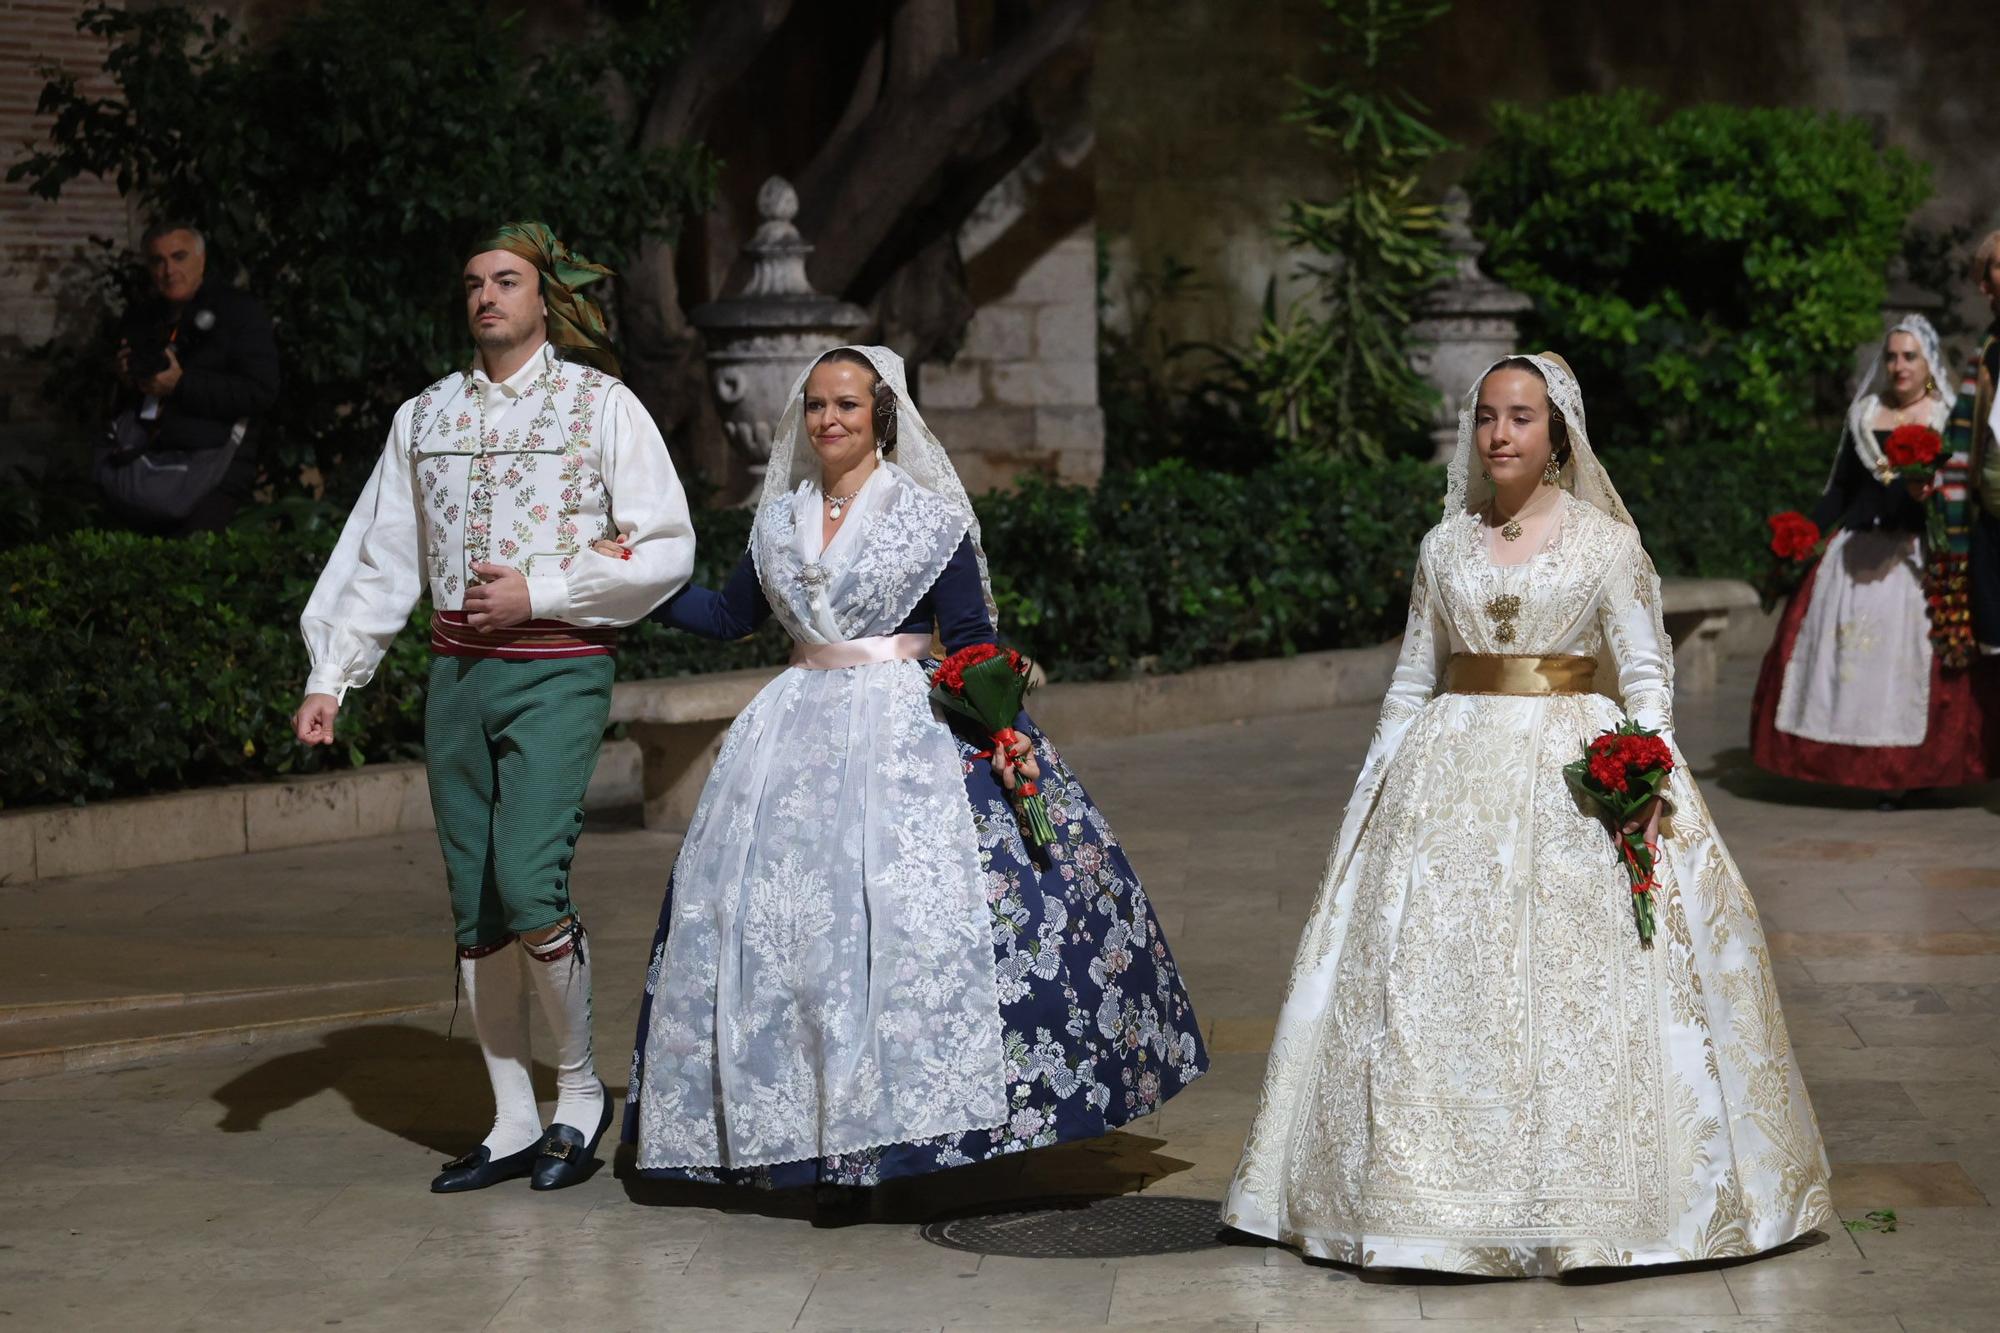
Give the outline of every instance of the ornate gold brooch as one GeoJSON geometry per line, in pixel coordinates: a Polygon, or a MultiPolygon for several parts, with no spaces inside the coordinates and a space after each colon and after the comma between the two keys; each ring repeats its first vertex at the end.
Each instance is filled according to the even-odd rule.
{"type": "Polygon", "coordinates": [[[1516,621],[1521,611],[1521,599],[1515,594],[1502,594],[1490,600],[1484,607],[1485,612],[1495,623],[1494,637],[1496,642],[1504,645],[1513,643],[1517,636],[1516,621]]]}

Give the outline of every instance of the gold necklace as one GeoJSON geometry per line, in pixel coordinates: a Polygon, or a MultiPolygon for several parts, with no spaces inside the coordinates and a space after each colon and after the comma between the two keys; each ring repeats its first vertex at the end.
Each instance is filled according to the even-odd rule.
{"type": "Polygon", "coordinates": [[[1522,511],[1504,522],[1498,531],[1504,540],[1510,543],[1517,541],[1523,534],[1524,529],[1519,519],[1528,511],[1525,506],[1522,511]]]}
{"type": "Polygon", "coordinates": [[[1929,393],[1925,392],[1918,395],[1908,403],[1896,404],[1884,399],[1885,405],[1889,408],[1888,414],[1893,426],[1907,425],[1920,420],[1929,415],[1929,393]]]}

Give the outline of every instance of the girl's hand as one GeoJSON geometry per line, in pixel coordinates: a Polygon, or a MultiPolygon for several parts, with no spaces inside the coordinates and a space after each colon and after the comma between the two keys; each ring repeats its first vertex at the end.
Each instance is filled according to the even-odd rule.
{"type": "Polygon", "coordinates": [[[1627,822],[1621,831],[1628,834],[1644,829],[1644,840],[1648,847],[1657,850],[1660,826],[1664,808],[1664,800],[1656,796],[1646,807],[1627,822]]]}

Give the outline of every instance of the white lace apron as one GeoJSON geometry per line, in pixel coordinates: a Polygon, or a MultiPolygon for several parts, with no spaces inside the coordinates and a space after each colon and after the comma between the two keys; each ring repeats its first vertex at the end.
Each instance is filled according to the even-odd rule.
{"type": "Polygon", "coordinates": [[[1923,581],[1920,538],[1910,533],[1843,530],[1834,536],[1820,562],[1811,595],[1784,676],[1775,721],[1778,731],[1816,742],[1869,747],[1922,745],[1928,730],[1932,648],[1923,581]]]}
{"type": "MultiPolygon", "coordinates": [[[[640,1168],[768,1165],[990,1127],[1006,1118],[1003,1033],[978,849],[955,742],[928,702],[928,680],[917,662],[898,660],[830,670],[788,669],[761,692],[728,731],[674,870],[672,926],[653,967],[656,993],[645,1049],[638,1155],[640,1168]]],[[[809,486],[761,505],[750,544],[767,600],[795,642],[811,646],[893,634],[940,574],[968,530],[967,514],[885,462],[862,489],[849,520],[821,553],[818,492],[809,486]]]]}

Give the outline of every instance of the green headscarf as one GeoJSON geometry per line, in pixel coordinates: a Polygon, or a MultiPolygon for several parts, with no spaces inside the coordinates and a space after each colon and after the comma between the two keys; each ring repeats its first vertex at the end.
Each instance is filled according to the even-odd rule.
{"type": "Polygon", "coordinates": [[[611,348],[605,317],[597,303],[577,290],[612,275],[610,268],[592,263],[572,253],[545,224],[538,222],[507,222],[473,250],[475,254],[500,249],[517,255],[534,265],[542,277],[542,294],[548,310],[547,335],[550,342],[571,357],[618,376],[619,364],[611,348]]]}

